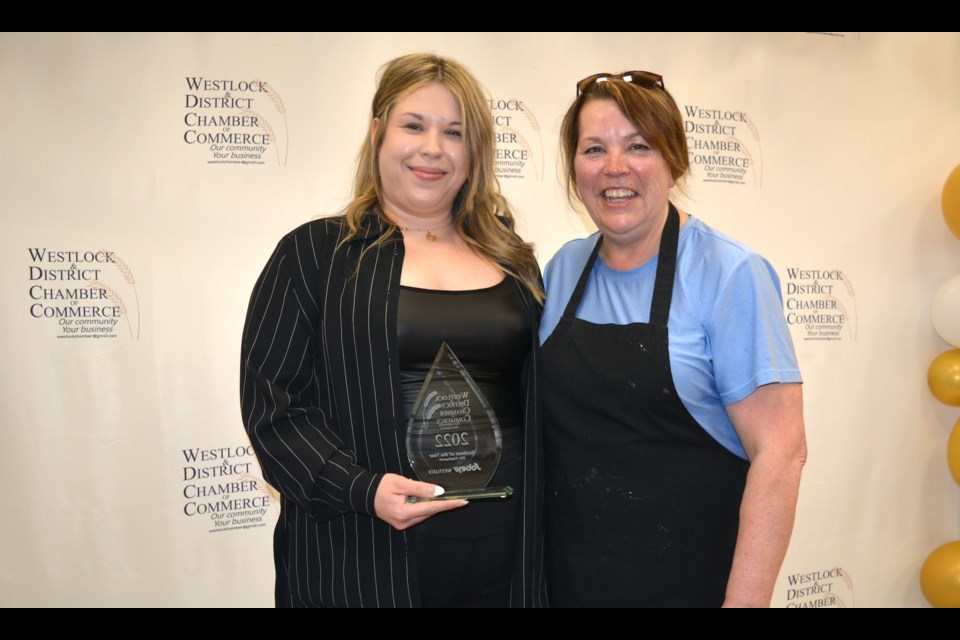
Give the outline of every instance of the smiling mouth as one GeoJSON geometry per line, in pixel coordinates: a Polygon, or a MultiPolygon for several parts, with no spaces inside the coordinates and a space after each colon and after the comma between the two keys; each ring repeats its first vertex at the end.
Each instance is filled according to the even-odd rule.
{"type": "Polygon", "coordinates": [[[624,202],[637,197],[637,192],[630,189],[622,188],[613,188],[611,189],[607,189],[601,192],[601,196],[605,201],[613,203],[624,202]]]}
{"type": "Polygon", "coordinates": [[[411,171],[420,176],[427,179],[436,179],[446,175],[446,171],[437,168],[421,167],[410,167],[411,171]]]}

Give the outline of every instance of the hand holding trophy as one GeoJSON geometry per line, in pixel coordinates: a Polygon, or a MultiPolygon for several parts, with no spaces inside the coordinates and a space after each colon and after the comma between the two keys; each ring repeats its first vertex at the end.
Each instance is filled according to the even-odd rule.
{"type": "MultiPolygon", "coordinates": [[[[501,430],[496,416],[475,382],[445,341],[441,347],[421,389],[409,421],[406,440],[408,459],[420,480],[442,486],[446,492],[433,500],[496,498],[507,498],[514,492],[511,487],[487,487],[500,461],[502,446],[501,430]]],[[[411,497],[411,503],[431,499],[411,497]]]]}

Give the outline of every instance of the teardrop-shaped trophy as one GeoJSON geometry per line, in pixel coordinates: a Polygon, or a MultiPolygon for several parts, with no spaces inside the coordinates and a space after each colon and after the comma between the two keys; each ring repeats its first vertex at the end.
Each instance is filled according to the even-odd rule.
{"type": "Polygon", "coordinates": [[[441,346],[416,400],[408,425],[406,441],[408,459],[420,480],[442,486],[446,492],[437,499],[455,499],[504,498],[513,494],[512,487],[487,487],[499,464],[502,448],[502,435],[497,418],[486,398],[446,342],[441,346]]]}

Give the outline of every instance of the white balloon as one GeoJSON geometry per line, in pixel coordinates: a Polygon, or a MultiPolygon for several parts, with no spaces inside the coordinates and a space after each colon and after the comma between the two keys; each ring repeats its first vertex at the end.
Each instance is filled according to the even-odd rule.
{"type": "Polygon", "coordinates": [[[960,348],[960,274],[948,279],[939,287],[934,295],[931,307],[931,318],[934,328],[942,340],[955,347],[960,348]]]}

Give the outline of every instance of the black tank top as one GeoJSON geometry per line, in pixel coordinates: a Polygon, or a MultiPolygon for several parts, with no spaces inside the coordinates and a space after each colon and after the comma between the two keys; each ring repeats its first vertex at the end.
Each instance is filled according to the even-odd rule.
{"type": "Polygon", "coordinates": [[[501,426],[504,446],[501,463],[509,462],[522,456],[522,428],[521,373],[531,345],[532,329],[521,298],[512,279],[508,277],[495,286],[484,289],[463,291],[428,290],[402,286],[399,300],[398,331],[401,378],[405,418],[409,419],[416,399],[442,343],[446,341],[488,400],[501,426]]]}
{"type": "MultiPolygon", "coordinates": [[[[521,388],[522,371],[532,343],[532,327],[518,288],[510,276],[498,284],[484,289],[461,291],[430,290],[401,286],[398,313],[398,339],[405,422],[409,419],[420,390],[443,342],[448,344],[489,402],[498,419],[502,434],[503,449],[500,464],[489,485],[496,486],[511,485],[516,491],[522,478],[520,461],[523,454],[523,406],[521,388]]],[[[421,532],[454,537],[467,537],[513,527],[517,513],[513,506],[520,501],[515,494],[511,499],[479,501],[464,509],[456,510],[433,517],[417,527],[421,532]]]]}

